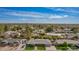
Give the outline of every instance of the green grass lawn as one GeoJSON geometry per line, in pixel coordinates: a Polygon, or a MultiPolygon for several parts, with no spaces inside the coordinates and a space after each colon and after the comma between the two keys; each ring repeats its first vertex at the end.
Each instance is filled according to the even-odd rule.
{"type": "Polygon", "coordinates": [[[41,44],[42,45],[37,45],[37,49],[40,50],[46,50],[45,45],[41,44]]]}
{"type": "Polygon", "coordinates": [[[59,50],[68,50],[68,45],[65,41],[63,44],[60,44],[56,45],[56,49],[59,50]]]}
{"type": "Polygon", "coordinates": [[[68,47],[58,46],[56,46],[56,49],[59,50],[68,50],[68,47]]]}
{"type": "Polygon", "coordinates": [[[34,48],[34,45],[29,44],[27,45],[26,46],[25,50],[34,50],[35,46],[34,48]]]}
{"type": "Polygon", "coordinates": [[[58,44],[60,45],[56,45],[56,49],[59,50],[68,50],[68,47],[72,49],[72,50],[76,50],[79,49],[79,48],[75,47],[77,46],[73,44],[67,44],[67,46],[62,44],[58,44]]]}

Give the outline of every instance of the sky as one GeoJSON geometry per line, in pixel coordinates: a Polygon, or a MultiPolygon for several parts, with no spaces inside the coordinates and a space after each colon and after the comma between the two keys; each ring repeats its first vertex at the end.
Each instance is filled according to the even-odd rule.
{"type": "Polygon", "coordinates": [[[59,24],[79,24],[79,7],[0,7],[0,23],[44,23],[59,24]]]}

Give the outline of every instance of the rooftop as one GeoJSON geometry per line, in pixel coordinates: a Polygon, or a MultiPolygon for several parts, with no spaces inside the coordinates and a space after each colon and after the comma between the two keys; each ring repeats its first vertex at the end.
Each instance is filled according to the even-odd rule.
{"type": "Polygon", "coordinates": [[[63,44],[61,43],[67,42],[69,44],[79,44],[79,42],[75,40],[68,40],[65,39],[61,40],[57,40],[55,41],[59,44],[63,44]]]}
{"type": "Polygon", "coordinates": [[[47,44],[45,45],[49,44],[52,44],[50,40],[46,39],[32,39],[34,40],[29,40],[27,44],[47,44]]]}

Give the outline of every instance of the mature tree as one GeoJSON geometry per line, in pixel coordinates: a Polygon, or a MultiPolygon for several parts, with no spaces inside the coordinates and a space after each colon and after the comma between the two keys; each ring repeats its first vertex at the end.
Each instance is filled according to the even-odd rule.
{"type": "Polygon", "coordinates": [[[9,30],[8,25],[4,25],[4,31],[8,31],[9,30]]]}
{"type": "Polygon", "coordinates": [[[52,38],[52,36],[48,36],[48,39],[51,40],[52,38]]]}
{"type": "Polygon", "coordinates": [[[0,25],[0,32],[4,32],[4,25],[0,25]]]}
{"type": "Polygon", "coordinates": [[[28,26],[27,25],[26,30],[25,34],[26,32],[26,37],[27,39],[31,39],[32,35],[32,28],[28,26]]]}
{"type": "Polygon", "coordinates": [[[79,28],[74,27],[70,30],[73,31],[75,33],[79,32],[79,28]]]}
{"type": "Polygon", "coordinates": [[[45,31],[48,32],[52,32],[53,31],[53,27],[49,26],[48,26],[45,31]]]}
{"type": "Polygon", "coordinates": [[[45,33],[40,33],[39,35],[42,40],[45,36],[45,33]]]}
{"type": "Polygon", "coordinates": [[[13,31],[19,30],[22,29],[19,25],[18,26],[14,26],[10,29],[13,31]]]}
{"type": "Polygon", "coordinates": [[[0,35],[0,38],[4,38],[4,36],[2,35],[0,35]]]}
{"type": "Polygon", "coordinates": [[[63,45],[64,47],[68,47],[68,46],[67,42],[64,42],[63,45]]]}

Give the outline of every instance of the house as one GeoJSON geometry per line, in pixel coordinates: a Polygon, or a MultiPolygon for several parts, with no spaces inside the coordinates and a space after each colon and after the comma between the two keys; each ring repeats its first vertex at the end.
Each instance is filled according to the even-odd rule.
{"type": "Polygon", "coordinates": [[[13,38],[17,36],[18,38],[20,35],[20,33],[16,31],[7,31],[4,33],[4,37],[7,38],[13,38]]]}
{"type": "Polygon", "coordinates": [[[60,29],[55,29],[54,32],[57,33],[61,33],[65,31],[61,29],[60,29]]]}
{"type": "Polygon", "coordinates": [[[62,36],[66,34],[56,33],[45,33],[49,36],[62,36]]]}
{"type": "Polygon", "coordinates": [[[46,46],[51,46],[52,44],[50,40],[46,39],[34,39],[30,40],[26,43],[29,44],[36,45],[40,44],[44,44],[46,46]]]}
{"type": "Polygon", "coordinates": [[[79,33],[76,33],[76,35],[79,39],[79,33]]]}
{"type": "Polygon", "coordinates": [[[47,35],[52,36],[61,36],[61,34],[51,33],[46,33],[47,35]]]}
{"type": "Polygon", "coordinates": [[[33,33],[39,33],[37,34],[41,33],[45,33],[44,29],[37,29],[39,30],[34,30],[33,33]]]}
{"type": "Polygon", "coordinates": [[[65,28],[64,31],[66,33],[72,33],[74,32],[70,30],[72,29],[65,28]]]}
{"type": "Polygon", "coordinates": [[[1,39],[0,45],[6,45],[4,46],[8,45],[11,46],[15,45],[19,45],[19,41],[14,39],[3,39],[2,41],[1,39]]]}
{"type": "Polygon", "coordinates": [[[75,40],[70,40],[65,39],[61,40],[56,40],[56,43],[59,44],[64,44],[62,43],[67,42],[69,44],[78,44],[79,42],[75,40]]]}
{"type": "Polygon", "coordinates": [[[71,34],[66,33],[66,38],[69,39],[73,38],[75,35],[76,34],[70,33],[71,34]]]}
{"type": "Polygon", "coordinates": [[[37,30],[38,29],[34,30],[32,34],[34,35],[32,36],[39,36],[40,33],[45,33],[44,29],[39,29],[37,30]]]}

